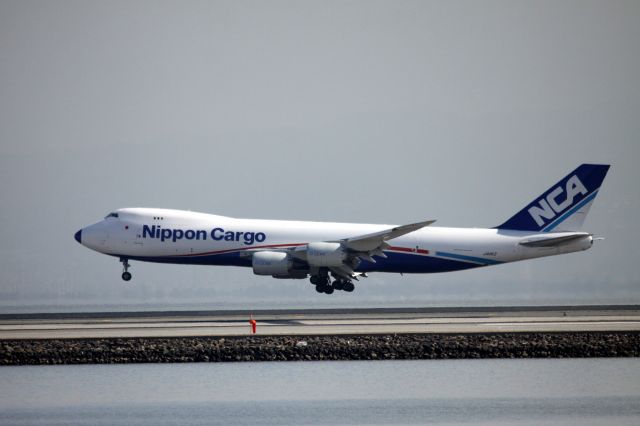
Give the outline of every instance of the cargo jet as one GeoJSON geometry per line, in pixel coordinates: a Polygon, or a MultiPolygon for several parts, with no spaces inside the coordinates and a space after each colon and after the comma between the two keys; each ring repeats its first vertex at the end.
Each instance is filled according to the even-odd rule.
{"type": "Polygon", "coordinates": [[[430,220],[400,226],[386,225],[243,219],[187,211],[151,208],[123,208],[108,214],[103,220],[82,229],[75,234],[76,241],[93,250],[118,258],[123,265],[122,280],[131,280],[130,260],[162,263],[242,266],[252,268],[254,274],[284,279],[309,279],[318,293],[332,294],[335,290],[354,291],[354,282],[372,272],[405,273],[425,273],[455,271],[586,250],[594,241],[592,234],[580,230],[610,165],[583,164],[502,224],[490,229],[433,227],[430,220]]]}

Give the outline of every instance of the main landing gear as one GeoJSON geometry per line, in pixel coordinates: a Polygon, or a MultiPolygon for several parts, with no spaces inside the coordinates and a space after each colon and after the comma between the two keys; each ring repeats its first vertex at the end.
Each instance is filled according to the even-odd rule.
{"type": "Polygon", "coordinates": [[[130,281],[132,277],[132,274],[127,271],[130,266],[128,262],[128,259],[124,258],[119,259],[123,264],[123,271],[122,276],[121,276],[124,281],[130,281]]]}
{"type": "Polygon", "coordinates": [[[355,288],[354,284],[349,280],[339,278],[331,282],[329,275],[312,275],[310,279],[311,283],[316,286],[316,291],[319,293],[332,294],[336,290],[341,290],[347,292],[352,292],[355,288]]]}

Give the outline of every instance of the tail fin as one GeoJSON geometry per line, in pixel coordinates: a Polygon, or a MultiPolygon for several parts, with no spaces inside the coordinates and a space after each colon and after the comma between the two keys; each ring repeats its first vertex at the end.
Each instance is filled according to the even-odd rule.
{"type": "Polygon", "coordinates": [[[576,169],[508,220],[495,228],[502,229],[543,232],[556,231],[576,231],[580,229],[604,179],[610,166],[594,164],[582,164],[576,169]]]}

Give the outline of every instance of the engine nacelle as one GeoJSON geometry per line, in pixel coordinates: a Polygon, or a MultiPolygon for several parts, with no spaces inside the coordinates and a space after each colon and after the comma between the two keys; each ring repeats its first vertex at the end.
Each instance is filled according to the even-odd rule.
{"type": "Polygon", "coordinates": [[[307,262],[310,266],[317,267],[322,267],[341,266],[346,259],[347,255],[340,243],[320,242],[316,242],[307,244],[307,262]]]}
{"type": "Polygon", "coordinates": [[[259,275],[282,276],[288,276],[293,266],[293,262],[286,253],[270,251],[261,251],[253,254],[252,257],[252,266],[254,274],[259,275]]]}

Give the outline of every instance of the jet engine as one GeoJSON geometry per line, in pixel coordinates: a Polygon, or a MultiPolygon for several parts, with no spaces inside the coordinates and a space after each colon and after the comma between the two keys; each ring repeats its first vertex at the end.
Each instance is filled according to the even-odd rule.
{"type": "Polygon", "coordinates": [[[266,251],[261,251],[252,254],[252,265],[254,274],[259,275],[268,275],[274,278],[291,279],[305,279],[308,275],[308,269],[292,259],[284,252],[266,251]]]}
{"type": "Polygon", "coordinates": [[[254,274],[259,275],[288,275],[293,265],[293,262],[286,253],[271,251],[262,251],[252,254],[252,265],[254,274]]]}
{"type": "Polygon", "coordinates": [[[307,244],[307,251],[306,249],[307,263],[313,267],[332,267],[341,266],[347,258],[347,254],[340,243],[322,242],[315,242],[307,244]]]}

